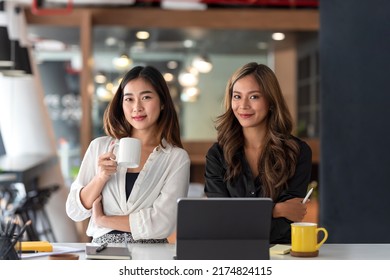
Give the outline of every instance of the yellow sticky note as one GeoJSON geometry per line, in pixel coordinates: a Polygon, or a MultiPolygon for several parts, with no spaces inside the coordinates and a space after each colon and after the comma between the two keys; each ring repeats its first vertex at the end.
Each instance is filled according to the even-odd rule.
{"type": "Polygon", "coordinates": [[[277,254],[282,255],[290,253],[291,247],[290,245],[282,244],[276,244],[270,248],[270,254],[277,254]]]}

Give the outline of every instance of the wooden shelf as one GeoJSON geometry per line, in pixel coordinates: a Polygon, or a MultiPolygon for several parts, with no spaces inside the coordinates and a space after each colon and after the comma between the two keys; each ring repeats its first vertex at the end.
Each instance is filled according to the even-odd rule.
{"type": "Polygon", "coordinates": [[[49,15],[41,16],[33,14],[30,9],[26,9],[26,19],[29,24],[37,24],[67,26],[78,26],[81,22],[81,18],[86,16],[92,18],[91,24],[95,25],[115,25],[133,28],[180,28],[237,29],[278,30],[291,31],[319,31],[319,10],[309,9],[261,9],[241,8],[233,9],[214,8],[200,11],[186,10],[166,10],[158,8],[127,7],[115,8],[79,8],[75,7],[69,15],[57,16],[59,15],[49,15]]]}

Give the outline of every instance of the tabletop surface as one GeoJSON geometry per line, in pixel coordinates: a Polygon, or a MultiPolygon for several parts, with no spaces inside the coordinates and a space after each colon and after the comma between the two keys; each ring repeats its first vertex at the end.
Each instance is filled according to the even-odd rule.
{"type": "MultiPolygon", "coordinates": [[[[390,260],[390,244],[324,244],[320,249],[318,257],[308,258],[299,258],[291,256],[290,254],[280,255],[271,254],[271,260],[296,260],[300,259],[311,260],[390,260]]],[[[132,260],[173,260],[176,252],[176,244],[128,244],[132,260]]],[[[71,252],[79,255],[79,260],[85,260],[85,248],[87,243],[53,243],[53,253],[60,253],[71,252]]],[[[35,256],[30,254],[29,259],[49,259],[49,254],[36,254],[35,256]]],[[[22,257],[23,260],[28,258],[22,257]]]]}

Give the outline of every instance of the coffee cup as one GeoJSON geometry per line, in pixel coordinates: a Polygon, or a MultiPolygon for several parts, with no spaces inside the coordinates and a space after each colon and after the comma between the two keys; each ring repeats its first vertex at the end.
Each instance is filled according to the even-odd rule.
{"type": "Polygon", "coordinates": [[[79,259],[79,255],[78,254],[64,253],[60,253],[62,254],[58,254],[50,255],[49,258],[51,260],[77,260],[79,259]]]}
{"type": "Polygon", "coordinates": [[[328,237],[328,233],[326,229],[322,227],[318,227],[316,223],[303,222],[291,223],[291,250],[290,255],[297,257],[314,257],[318,256],[319,249],[324,243],[328,237]],[[319,242],[319,233],[322,232],[323,236],[319,242]]]}
{"type": "Polygon", "coordinates": [[[118,147],[116,154],[116,159],[119,166],[129,168],[135,168],[139,167],[140,162],[141,150],[141,142],[138,138],[124,137],[126,138],[121,138],[118,143],[114,145],[118,147]]]}

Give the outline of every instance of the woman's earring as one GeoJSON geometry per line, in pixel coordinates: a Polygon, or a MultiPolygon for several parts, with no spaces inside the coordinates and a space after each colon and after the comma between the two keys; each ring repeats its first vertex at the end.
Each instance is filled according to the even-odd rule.
{"type": "Polygon", "coordinates": [[[272,106],[270,106],[269,111],[273,111],[274,109],[274,107],[272,106]]]}
{"type": "Polygon", "coordinates": [[[164,109],[164,105],[162,105],[161,108],[162,111],[164,109]]]}

